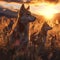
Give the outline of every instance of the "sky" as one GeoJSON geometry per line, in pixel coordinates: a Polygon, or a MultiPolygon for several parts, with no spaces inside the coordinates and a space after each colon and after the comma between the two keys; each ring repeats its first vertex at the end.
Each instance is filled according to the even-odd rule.
{"type": "MultiPolygon", "coordinates": [[[[55,4],[43,3],[36,3],[34,4],[25,4],[25,7],[29,5],[30,5],[30,11],[35,14],[43,14],[41,13],[52,11],[52,13],[55,9],[55,12],[59,13],[58,12],[60,13],[60,4],[58,3],[59,4],[55,4]],[[54,9],[54,10],[53,11],[53,9],[54,9]]],[[[1,1],[0,2],[0,6],[4,7],[5,8],[9,8],[7,9],[14,10],[15,11],[20,9],[21,5],[21,4],[13,2],[7,3],[9,2],[1,1]]]]}

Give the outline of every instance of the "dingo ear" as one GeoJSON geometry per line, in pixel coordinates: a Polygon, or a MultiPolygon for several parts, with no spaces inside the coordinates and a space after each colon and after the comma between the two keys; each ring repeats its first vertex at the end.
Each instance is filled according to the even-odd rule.
{"type": "Polygon", "coordinates": [[[28,11],[30,8],[30,6],[28,6],[27,9],[28,11]]]}
{"type": "Polygon", "coordinates": [[[23,5],[22,3],[21,9],[25,9],[24,3],[23,5]]]}
{"type": "Polygon", "coordinates": [[[23,3],[20,9],[20,14],[23,14],[25,10],[25,7],[23,3]]]}

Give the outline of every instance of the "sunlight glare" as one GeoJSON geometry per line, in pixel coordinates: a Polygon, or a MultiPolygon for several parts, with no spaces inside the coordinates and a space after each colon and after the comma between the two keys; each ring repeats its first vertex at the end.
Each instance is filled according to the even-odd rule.
{"type": "Polygon", "coordinates": [[[53,18],[55,13],[59,13],[58,12],[54,7],[54,5],[48,5],[50,4],[46,5],[47,6],[43,5],[44,6],[46,7],[42,8],[42,11],[40,8],[38,11],[40,15],[42,15],[47,19],[52,19],[53,18]]]}

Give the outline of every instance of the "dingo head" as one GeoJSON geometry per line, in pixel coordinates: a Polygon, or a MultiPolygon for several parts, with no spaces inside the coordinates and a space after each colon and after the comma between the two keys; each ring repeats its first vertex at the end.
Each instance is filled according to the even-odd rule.
{"type": "Polygon", "coordinates": [[[19,19],[21,23],[26,23],[35,21],[36,17],[32,16],[30,10],[29,12],[30,7],[29,5],[26,9],[23,3],[20,9],[19,15],[19,19]]]}

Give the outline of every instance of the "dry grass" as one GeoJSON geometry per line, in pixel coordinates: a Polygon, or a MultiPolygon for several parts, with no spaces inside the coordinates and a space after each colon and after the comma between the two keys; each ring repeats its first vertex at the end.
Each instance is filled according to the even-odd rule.
{"type": "MultiPolygon", "coordinates": [[[[53,27],[53,29],[49,31],[48,31],[47,39],[46,39],[46,44],[45,44],[45,47],[46,49],[50,49],[51,48],[52,41],[54,40],[53,44],[55,45],[53,47],[58,49],[59,48],[60,49],[60,24],[57,25],[55,27],[53,27]],[[55,37],[55,35],[57,36],[55,37]],[[54,38],[53,37],[54,37],[54,38]],[[52,39],[53,38],[53,39],[52,39]]],[[[9,39],[8,39],[9,37],[7,37],[7,35],[5,35],[5,31],[3,31],[3,30],[5,27],[8,26],[9,23],[10,23],[10,21],[12,19],[14,21],[14,24],[16,22],[16,18],[7,18],[8,17],[2,16],[2,17],[0,17],[0,20],[1,22],[0,22],[0,45],[2,47],[6,46],[8,42],[7,42],[9,39]]],[[[20,55],[22,54],[24,56],[24,55],[30,57],[31,59],[34,60],[33,58],[35,58],[35,60],[42,60],[41,56],[38,56],[38,53],[39,53],[38,45],[35,45],[31,43],[31,45],[28,48],[24,50],[22,49],[22,51],[19,52],[17,52],[17,55],[16,54],[14,58],[17,57],[17,55],[19,56],[20,55]],[[32,54],[32,53],[34,53],[32,54]],[[23,52],[23,53],[22,53],[23,52]],[[30,56],[31,55],[31,56],[30,56]]],[[[31,37],[32,34],[35,33],[36,35],[38,35],[38,33],[41,31],[41,28],[45,20],[43,16],[39,16],[34,14],[34,16],[36,16],[37,19],[36,19],[36,21],[32,23],[30,23],[30,27],[29,27],[30,30],[29,30],[29,33],[31,37]]],[[[12,26],[12,29],[15,28],[12,26]]],[[[9,33],[8,33],[9,34],[9,33]]],[[[40,51],[41,52],[41,51],[40,51]]],[[[28,60],[28,59],[27,60],[28,60]]]]}

